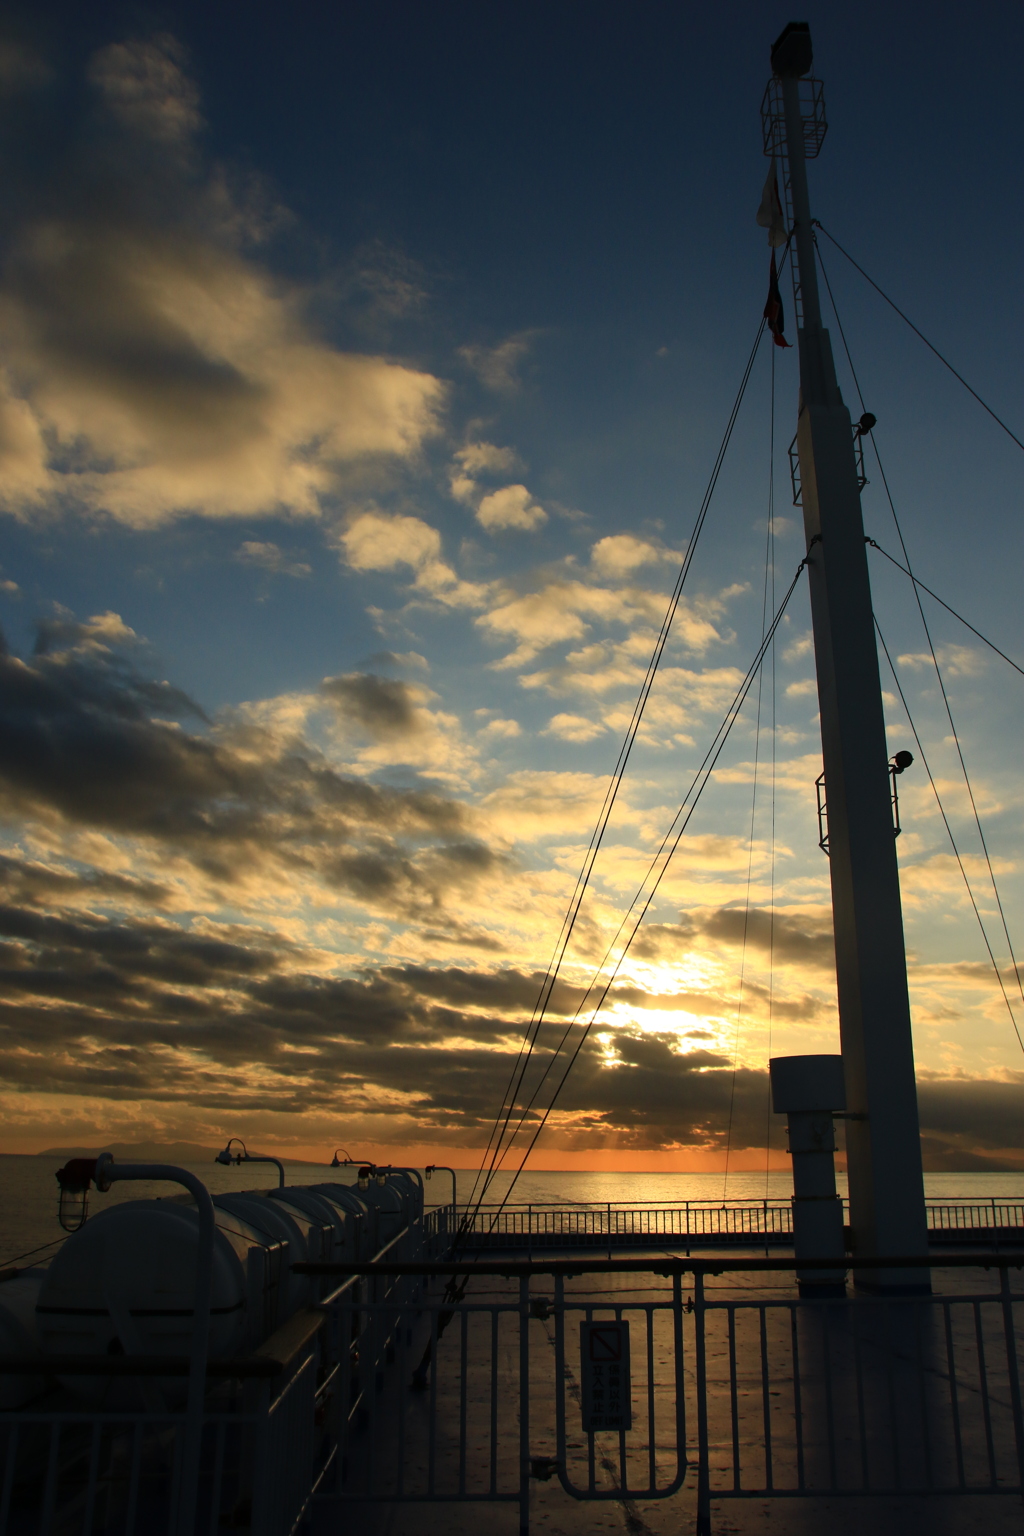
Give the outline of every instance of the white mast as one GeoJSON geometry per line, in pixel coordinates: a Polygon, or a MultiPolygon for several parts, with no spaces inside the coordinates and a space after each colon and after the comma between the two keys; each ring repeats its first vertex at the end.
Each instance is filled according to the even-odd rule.
{"type": "MultiPolygon", "coordinates": [[[[797,436],[822,737],[841,1038],[847,1101],[847,1138],[852,1246],[855,1257],[925,1255],[928,1243],[903,928],[892,813],[888,757],[852,422],[838,387],[828,332],[822,327],[805,160],[819,148],[825,127],[819,82],[807,80],[813,59],[808,24],[789,23],[772,48],[773,78],[765,98],[766,153],[784,153],[799,352],[801,391],[797,436]]],[[[927,1272],[896,1269],[860,1272],[857,1284],[889,1290],[921,1289],[927,1272]]]]}

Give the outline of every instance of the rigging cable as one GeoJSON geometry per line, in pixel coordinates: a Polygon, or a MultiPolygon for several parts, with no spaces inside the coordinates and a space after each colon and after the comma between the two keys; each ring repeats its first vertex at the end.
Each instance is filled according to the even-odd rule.
{"type": "Polygon", "coordinates": [[[929,349],[957,379],[1018,447],[1024,450],[1024,443],[985,401],[963,376],[934,345],[895,302],[840,243],[816,218],[811,223],[819,229],[925,344],[929,349]]]}
{"type": "MultiPolygon", "coordinates": [[[[774,998],[774,937],[775,915],[777,732],[776,646],[773,638],[770,651],[772,724],[771,729],[770,858],[768,988],[768,1005],[766,1062],[771,1060],[774,998]]],[[[766,1087],[766,1135],[765,1198],[767,1201],[769,1189],[771,1121],[771,1092],[770,1077],[766,1087]]],[[[774,501],[774,429],[772,443],[772,476],[771,491],[772,509],[771,604],[775,606],[774,501]]],[[[774,424],[774,398],[773,394],[772,412],[774,424]]]]}
{"type": "Polygon", "coordinates": [[[611,776],[591,839],[529,1022],[515,1062],[470,1195],[469,1207],[481,1204],[497,1169],[499,1156],[550,1002],[626,769],[699,540],[718,481],[766,324],[761,318],[722,439],[631,718],[611,776]]]}
{"type": "MultiPolygon", "coordinates": [[[[1006,943],[1009,951],[1019,994],[1024,1005],[1024,988],[1004,908],[959,736],[955,724],[946,686],[919,591],[914,583],[915,598],[957,754],[1006,943]]],[[[872,432],[871,437],[872,448],[903,554],[907,573],[914,582],[909,554],[877,443],[872,432]]],[[[819,249],[818,258],[862,410],[865,402],[823,260],[819,249]]]]}
{"type": "Polygon", "coordinates": [[[874,616],[875,628],[901,700],[923,764],[944,824],[983,938],[984,943],[1016,1036],[1023,1053],[1024,1044],[1002,976],[991,945],[977,901],[975,897],[947,815],[904,692],[876,616],[874,616]]]}
{"type": "MultiPolygon", "coordinates": [[[[621,952],[603,986],[552,1096],[538,1123],[494,1217],[500,1215],[564,1087],[572,1068],[607,997],[690,821],[774,637],[807,561],[806,557],[800,563],[775,616],[716,733],[682,803],[650,864],[642,882],[601,961],[579,1007],[567,1026],[555,1055],[550,1059],[544,1074],[546,1078],[558,1054],[580,1016],[625,927],[641,900],[648,881],[664,855],[660,868],[634,922],[621,952]]],[[[517,1135],[536,1099],[537,1089],[516,1129],[517,1135]]]]}
{"type": "Polygon", "coordinates": [[[904,565],[872,538],[866,538],[866,544],[881,554],[912,581],[915,586],[929,595],[1020,675],[1024,677],[1024,669],[1014,661],[962,615],[924,583],[918,579],[908,567],[904,565]]]}
{"type": "MultiPolygon", "coordinates": [[[[739,1050],[749,927],[755,823],[760,755],[764,670],[759,670],[748,858],[737,1005],[732,1055],[733,1059],[727,1127],[723,1184],[723,1202],[727,1198],[739,1057],[739,1050]]],[[[775,347],[771,351],[770,394],[770,432],[768,506],[765,545],[761,633],[762,641],[766,630],[769,599],[769,570],[773,565],[774,467],[775,435],[775,347]]],[[[771,605],[774,612],[774,591],[771,605]]]]}
{"type": "MultiPolygon", "coordinates": [[[[606,952],[595,972],[595,978],[601,974],[664,851],[678,822],[675,838],[612,971],[605,984],[549,1102],[496,1210],[492,1212],[487,1235],[494,1230],[528,1159],[553,1110],[597,1016],[606,999],[686,829],[757,674],[807,562],[806,556],[800,563],[775,617],[738,689],[687,792],[606,952]]],[[[451,1306],[439,1313],[436,1335],[438,1342],[455,1315],[454,1308],[463,1301],[470,1276],[452,1274],[445,1288],[444,1299],[451,1306]]],[[[569,1024],[541,1079],[543,1083],[595,987],[592,982],[569,1024]]],[[[466,1210],[457,1230],[453,1250],[466,1241],[482,1204],[482,1197],[472,1210],[466,1210]]],[[[426,1387],[426,1375],[433,1353],[433,1341],[429,1341],[419,1364],[413,1374],[413,1384],[420,1388],[426,1387]]],[[[501,1155],[502,1162],[524,1122],[523,1117],[501,1155]]],[[[533,1108],[539,1086],[525,1112],[533,1108]]]]}

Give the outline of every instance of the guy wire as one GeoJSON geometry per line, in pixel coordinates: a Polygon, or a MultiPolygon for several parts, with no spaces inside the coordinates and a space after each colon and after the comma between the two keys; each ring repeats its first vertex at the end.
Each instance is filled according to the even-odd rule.
{"type": "MultiPolygon", "coordinates": [[[[749,924],[760,747],[764,670],[762,666],[758,674],[758,689],[747,874],[737,1003],[732,1055],[733,1059],[727,1129],[723,1183],[723,1202],[727,1198],[735,1104],[749,924]]],[[[772,551],[774,499],[775,373],[775,347],[770,352],[770,426],[768,499],[764,561],[761,636],[763,641],[766,628],[769,596],[769,568],[772,551]]]]}
{"type": "MultiPolygon", "coordinates": [[[[917,584],[913,576],[910,558],[876,440],[872,431],[871,438],[872,447],[903,554],[907,573],[914,584],[914,595],[966,787],[990,882],[1013,967],[1017,988],[1024,1004],[1024,988],[1000,893],[958,732],[953,717],[948,693],[917,584]]],[[[818,258],[862,410],[866,409],[844,330],[819,249],[818,258]]]]}
{"type": "Polygon", "coordinates": [[[944,824],[973,909],[975,914],[992,967],[1020,1047],[1024,1053],[1024,1043],[985,926],[984,922],[933,775],[906,697],[876,616],[874,616],[875,628],[902,703],[934,796],[944,824]]]}
{"type": "Polygon", "coordinates": [[[480,1204],[496,1171],[498,1158],[544,1019],[614,805],[667,640],[732,435],[766,323],[762,317],[751,350],[675,585],[661,626],[626,736],[620,750],[568,909],[504,1095],[470,1197],[470,1205],[480,1204]],[[481,1177],[483,1182],[477,1199],[481,1177]]]}
{"type": "MultiPolygon", "coordinates": [[[[551,1099],[535,1129],[521,1161],[494,1217],[496,1221],[510,1196],[513,1188],[557,1101],[594,1022],[604,1003],[682,838],[743,705],[807,562],[805,557],[800,563],[767,634],[764,638],[691,784],[690,788],[649,867],[644,879],[595,973],[595,981],[590,984],[581,1004],[567,1026],[555,1055],[560,1051],[591,993],[629,918],[643,894],[647,881],[676,830],[661,868],[628,935],[625,945],[603,987],[551,1099]]],[[[553,1056],[543,1074],[545,1078],[555,1060],[553,1056]]],[[[516,1135],[536,1097],[520,1120],[516,1135]]]]}

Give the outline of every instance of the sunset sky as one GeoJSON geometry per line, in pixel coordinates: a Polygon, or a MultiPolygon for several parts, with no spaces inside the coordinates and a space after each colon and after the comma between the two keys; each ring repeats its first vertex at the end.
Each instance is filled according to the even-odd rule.
{"type": "MultiPolygon", "coordinates": [[[[3,1151],[133,1140],[226,1140],[325,1159],[338,1144],[385,1159],[472,1163],[489,1130],[591,833],[765,303],[769,249],[754,219],[765,175],[759,114],[770,44],[789,16],[773,6],[438,0],[298,6],[225,0],[215,5],[15,5],[0,36],[0,733],[3,1151]]],[[[767,1055],[838,1049],[827,862],[818,847],[814,784],[821,767],[806,586],[798,586],[767,662],[538,1149],[537,1166],[706,1168],[765,1164],[767,1055]]],[[[868,3],[807,6],[831,127],[810,179],[815,213],[1024,438],[1020,65],[1024,15],[1010,3],[912,9],[868,3]]],[[[797,352],[762,347],[552,1013],[552,1040],[593,972],[760,642],[765,582],[782,596],[804,552],[786,456],[797,413],[797,352]],[[768,540],[772,375],[776,415],[773,538],[768,540]]],[[[1021,664],[1024,455],[825,241],[822,251],[911,557],[920,577],[1021,664]]],[[[927,1167],[1024,1166],[1024,1059],[920,761],[901,780],[901,865],[927,1167]]],[[[1017,956],[1024,952],[1021,678],[929,599],[925,602],[1017,956]]],[[[1024,1035],[1024,1012],[910,583],[874,554],[875,603],[1024,1035]]],[[[869,452],[866,531],[899,554],[891,512],[869,452]]],[[[884,676],[890,751],[916,746],[890,676],[884,676]]],[[[844,396],[862,409],[835,330],[844,396]]]]}

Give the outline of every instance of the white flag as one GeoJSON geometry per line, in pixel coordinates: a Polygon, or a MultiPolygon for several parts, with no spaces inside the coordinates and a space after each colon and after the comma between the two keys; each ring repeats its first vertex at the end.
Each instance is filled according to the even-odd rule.
{"type": "Polygon", "coordinates": [[[776,162],[773,156],[764,186],[760,205],[757,214],[757,224],[768,230],[768,243],[773,249],[785,246],[788,236],[779,195],[776,162]]]}

